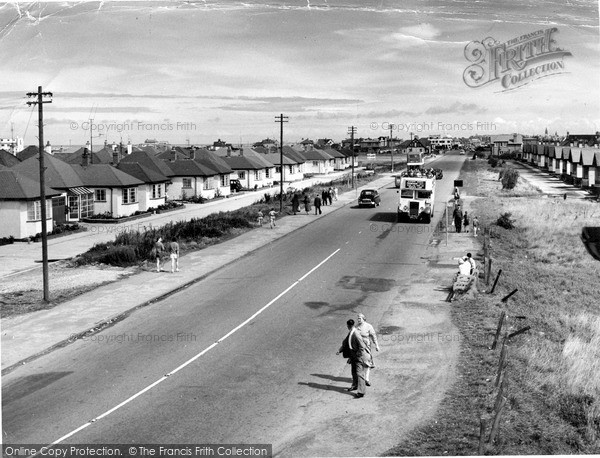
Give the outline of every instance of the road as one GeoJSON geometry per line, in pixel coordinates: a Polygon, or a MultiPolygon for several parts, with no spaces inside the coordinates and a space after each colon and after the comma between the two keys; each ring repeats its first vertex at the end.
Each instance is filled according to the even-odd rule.
{"type": "MultiPolygon", "coordinates": [[[[3,377],[3,439],[5,443],[125,443],[222,443],[273,444],[275,453],[292,456],[313,455],[370,455],[382,452],[399,440],[397,431],[374,431],[361,439],[361,434],[349,434],[343,422],[351,415],[350,424],[368,422],[380,410],[395,404],[405,409],[428,405],[446,386],[434,384],[451,362],[443,345],[420,361],[411,361],[410,355],[393,355],[395,347],[382,345],[380,377],[389,381],[377,388],[377,372],[373,371],[374,385],[365,398],[357,400],[344,390],[350,385],[349,367],[335,353],[347,331],[344,322],[361,310],[377,329],[400,302],[408,284],[426,272],[425,253],[431,233],[427,231],[394,231],[396,191],[392,186],[382,191],[382,206],[374,209],[345,207],[207,277],[186,290],[138,312],[107,330],[54,352],[3,377]],[[403,356],[404,368],[384,364],[403,356]],[[425,386],[440,392],[414,394],[425,386]],[[398,390],[398,381],[404,380],[404,389],[398,390]],[[412,378],[405,374],[421,371],[412,378]]],[[[437,217],[441,216],[441,201],[451,193],[453,170],[457,172],[463,159],[456,156],[440,158],[435,166],[445,168],[445,179],[438,183],[437,217]]],[[[408,306],[402,313],[426,329],[450,326],[447,312],[425,311],[417,318],[408,306]]],[[[417,421],[405,412],[394,412],[399,432],[415,425],[417,421]]]]}

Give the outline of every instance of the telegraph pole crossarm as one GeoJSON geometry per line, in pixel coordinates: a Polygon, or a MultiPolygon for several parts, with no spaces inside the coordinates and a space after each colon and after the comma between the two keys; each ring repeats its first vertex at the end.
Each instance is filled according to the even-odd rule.
{"type": "Polygon", "coordinates": [[[42,100],[46,97],[52,98],[52,92],[42,92],[42,86],[39,86],[37,92],[31,92],[27,93],[27,97],[36,97],[36,101],[28,101],[26,105],[38,105],[38,112],[39,146],[40,198],[41,224],[42,242],[43,278],[43,300],[48,303],[50,299],[49,288],[48,261],[47,230],[47,221],[45,183],[44,148],[43,127],[43,103],[52,103],[52,100],[42,100]]]}
{"type": "Polygon", "coordinates": [[[283,123],[289,122],[289,117],[282,114],[278,115],[280,116],[275,116],[275,122],[280,123],[280,179],[280,212],[284,211],[283,210],[283,191],[284,175],[283,152],[283,123]]]}

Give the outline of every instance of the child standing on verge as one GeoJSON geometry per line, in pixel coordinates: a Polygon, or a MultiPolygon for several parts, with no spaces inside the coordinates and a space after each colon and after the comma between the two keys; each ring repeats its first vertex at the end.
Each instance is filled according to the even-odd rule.
{"type": "Polygon", "coordinates": [[[264,216],[263,212],[259,210],[257,219],[258,225],[263,226],[263,222],[264,216]]]}
{"type": "Polygon", "coordinates": [[[477,237],[478,230],[479,228],[479,223],[478,218],[476,215],[473,219],[473,233],[474,237],[477,237]]]}
{"type": "Polygon", "coordinates": [[[270,227],[272,230],[275,225],[276,227],[275,221],[275,217],[276,213],[272,207],[269,213],[270,223],[270,227]]]}
{"type": "Polygon", "coordinates": [[[468,213],[466,210],[464,213],[463,221],[463,225],[465,232],[469,233],[469,220],[468,213]]]}

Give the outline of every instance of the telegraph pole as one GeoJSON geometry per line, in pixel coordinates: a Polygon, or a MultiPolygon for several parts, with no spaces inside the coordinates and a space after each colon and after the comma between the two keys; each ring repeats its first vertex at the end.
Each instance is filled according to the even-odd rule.
{"type": "Polygon", "coordinates": [[[354,166],[355,168],[354,161],[355,152],[354,145],[354,135],[356,132],[356,128],[355,126],[352,126],[348,127],[348,132],[351,136],[351,141],[352,161],[352,177],[351,181],[352,185],[352,188],[354,188],[354,166]]]}
{"type": "Polygon", "coordinates": [[[283,210],[283,189],[284,175],[283,152],[283,123],[289,122],[289,117],[282,114],[279,116],[275,116],[275,122],[280,122],[280,183],[280,212],[284,211],[283,210]]]}
{"type": "Polygon", "coordinates": [[[389,143],[390,141],[391,160],[391,171],[393,174],[394,170],[394,166],[393,149],[392,132],[394,125],[395,124],[391,124],[389,125],[390,133],[390,138],[389,143]]]}
{"type": "Polygon", "coordinates": [[[42,243],[43,277],[43,300],[49,303],[49,287],[48,260],[46,208],[45,181],[44,150],[43,127],[43,103],[52,103],[52,100],[43,100],[44,97],[52,97],[52,92],[42,92],[42,86],[39,86],[37,92],[26,93],[28,97],[36,97],[37,101],[29,101],[26,105],[38,105],[39,151],[40,192],[41,221],[42,243]]]}

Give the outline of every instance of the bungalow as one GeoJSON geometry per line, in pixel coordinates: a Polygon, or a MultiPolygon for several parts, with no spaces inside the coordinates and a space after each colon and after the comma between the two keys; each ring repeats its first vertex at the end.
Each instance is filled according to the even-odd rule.
{"type": "Polygon", "coordinates": [[[137,211],[144,211],[148,208],[139,204],[141,202],[148,202],[147,196],[143,196],[147,191],[143,181],[124,172],[109,164],[88,164],[89,154],[85,153],[82,164],[72,164],[73,168],[85,186],[94,192],[94,214],[107,213],[114,217],[130,216],[137,211]]]}
{"type": "MultiPolygon", "coordinates": [[[[303,174],[306,173],[307,160],[303,153],[287,145],[282,148],[283,155],[286,156],[297,163],[297,169],[294,169],[294,173],[298,172],[303,174]]],[[[284,177],[286,175],[284,172],[284,177]]]]}
{"type": "Polygon", "coordinates": [[[275,166],[270,162],[261,154],[249,148],[241,148],[237,154],[233,154],[231,149],[225,150],[221,150],[217,152],[232,170],[232,177],[238,178],[242,186],[248,189],[255,189],[273,185],[275,170],[275,166]]]}
{"type": "Polygon", "coordinates": [[[39,154],[39,150],[37,146],[33,145],[30,145],[25,148],[16,154],[16,157],[21,161],[23,161],[33,156],[38,156],[39,154]]]}
{"type": "Polygon", "coordinates": [[[161,180],[160,182],[164,184],[163,194],[165,199],[169,200],[169,186],[171,182],[169,177],[172,171],[165,161],[158,158],[156,154],[148,149],[133,148],[132,153],[125,156],[120,160],[119,164],[123,163],[128,164],[137,163],[157,174],[161,175],[166,181],[161,180]]]}
{"type": "MultiPolygon", "coordinates": [[[[85,186],[81,178],[75,171],[72,164],[66,163],[48,153],[44,153],[45,183],[59,194],[52,199],[54,222],[58,224],[78,221],[82,218],[89,217],[94,213],[93,203],[94,199],[93,191],[85,186]]],[[[39,157],[30,157],[12,168],[39,183],[39,157]]]]}
{"type": "Polygon", "coordinates": [[[304,179],[303,173],[301,170],[301,164],[295,159],[293,159],[287,155],[282,155],[282,161],[279,153],[269,153],[262,156],[276,168],[273,176],[274,180],[274,184],[278,183],[282,180],[281,175],[282,165],[283,163],[283,181],[287,183],[304,179]]]}
{"type": "MultiPolygon", "coordinates": [[[[0,237],[12,237],[20,239],[34,236],[42,231],[40,188],[39,180],[34,180],[12,169],[0,165],[0,215],[0,237]]],[[[52,198],[61,194],[47,186],[45,192],[46,218],[47,230],[51,231],[53,227],[52,198]]]]}
{"type": "Polygon", "coordinates": [[[230,185],[230,181],[232,170],[230,166],[220,157],[216,153],[203,148],[191,148],[189,152],[191,159],[217,172],[218,176],[214,181],[214,197],[219,196],[227,196],[231,194],[230,185]]]}
{"type": "Polygon", "coordinates": [[[596,148],[583,148],[581,151],[580,164],[582,171],[582,176],[581,187],[587,188],[596,184],[596,170],[594,165],[595,153],[599,150],[596,148]]]}
{"type": "Polygon", "coordinates": [[[351,166],[348,156],[347,156],[339,151],[334,149],[330,147],[325,147],[321,149],[327,154],[332,157],[334,162],[333,165],[334,170],[344,170],[351,166]]]}
{"type": "Polygon", "coordinates": [[[590,168],[588,178],[588,183],[590,187],[600,187],[600,150],[594,147],[594,156],[592,164],[592,168],[590,168]]]}
{"type": "Polygon", "coordinates": [[[117,165],[117,169],[130,175],[145,183],[139,186],[140,191],[139,194],[139,205],[140,209],[145,210],[149,208],[155,208],[166,203],[166,191],[167,183],[171,182],[168,177],[159,172],[153,170],[137,162],[121,162],[117,165]]]}
{"type": "Polygon", "coordinates": [[[566,181],[569,184],[573,184],[577,186],[580,186],[583,175],[583,169],[580,164],[581,154],[581,148],[571,147],[569,153],[567,160],[566,181]]]}
{"type": "MultiPolygon", "coordinates": [[[[81,147],[72,153],[57,153],[56,156],[62,160],[70,164],[81,164],[83,160],[83,155],[87,153],[89,156],[89,142],[83,147],[81,147]]],[[[111,164],[113,161],[112,149],[105,147],[98,151],[92,152],[88,159],[89,164],[111,164]]]]}
{"type": "Polygon", "coordinates": [[[404,141],[400,145],[400,151],[405,154],[415,153],[419,153],[426,154],[430,153],[430,144],[428,140],[416,137],[411,140],[404,141]]]}
{"type": "MultiPolygon", "coordinates": [[[[169,177],[171,181],[169,188],[169,194],[170,198],[184,200],[188,197],[199,197],[211,199],[219,195],[220,191],[224,186],[220,175],[217,171],[191,159],[177,159],[179,160],[165,162],[171,170],[169,177]]],[[[228,183],[227,188],[230,188],[228,183]]]]}
{"type": "Polygon", "coordinates": [[[570,147],[564,147],[560,146],[555,149],[556,163],[556,167],[555,172],[561,176],[562,180],[566,174],[568,158],[570,151],[570,147]]]}
{"type": "MultiPolygon", "coordinates": [[[[304,168],[304,173],[317,174],[326,174],[334,171],[335,159],[330,155],[319,149],[312,148],[312,144],[309,146],[302,146],[294,148],[289,148],[300,154],[299,155],[305,159],[304,168]]],[[[285,150],[283,154],[287,154],[285,150]]]]}

